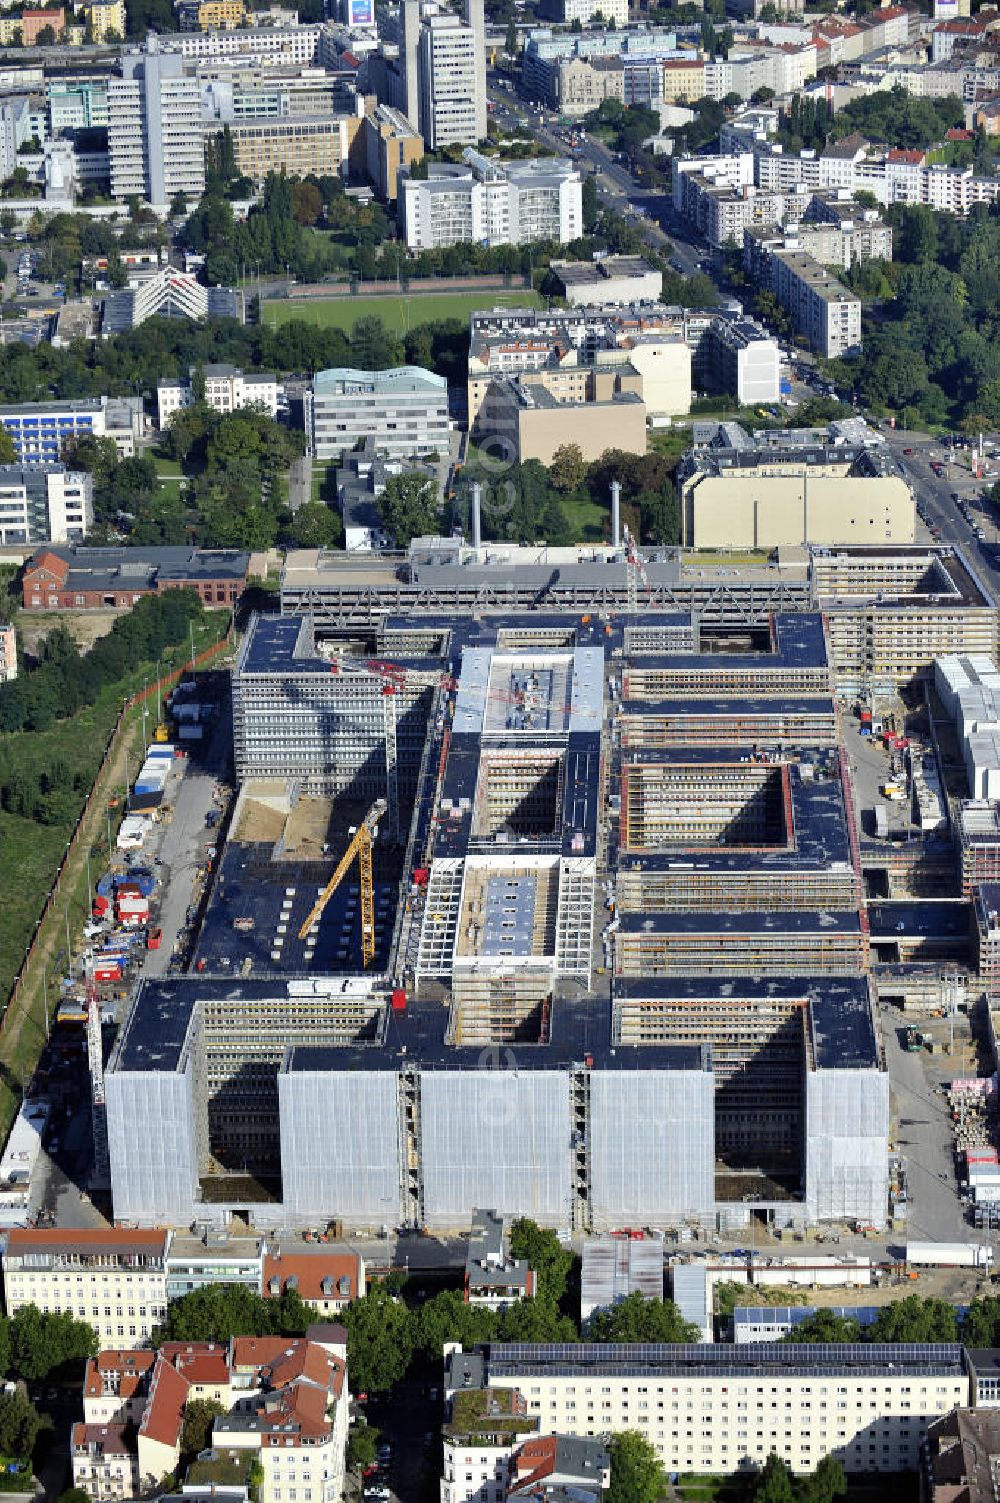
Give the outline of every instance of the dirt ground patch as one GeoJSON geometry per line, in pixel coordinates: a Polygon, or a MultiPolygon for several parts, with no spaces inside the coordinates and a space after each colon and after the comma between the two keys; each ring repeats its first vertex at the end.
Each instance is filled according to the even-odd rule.
{"type": "Polygon", "coordinates": [[[96,609],[87,611],[31,612],[19,613],[17,624],[21,632],[26,649],[33,653],[41,640],[57,626],[62,625],[70,632],[82,652],[86,652],[97,639],[107,634],[121,612],[110,609],[96,609]]]}

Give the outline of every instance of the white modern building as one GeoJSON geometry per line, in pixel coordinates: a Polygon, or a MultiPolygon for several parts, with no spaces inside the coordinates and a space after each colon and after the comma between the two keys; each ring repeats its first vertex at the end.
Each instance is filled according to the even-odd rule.
{"type": "Polygon", "coordinates": [[[116,399],[99,397],[0,405],[0,423],[12,438],[20,465],[57,465],[62,458],[64,444],[70,439],[92,436],[111,436],[121,457],[131,457],[135,452],[135,439],[142,433],[142,405],[139,399],[116,399]]]}
{"type": "Polygon", "coordinates": [[[381,451],[389,455],[403,457],[448,451],[449,431],[447,382],[443,377],[419,367],[405,366],[385,371],[369,371],[341,368],[317,372],[307,399],[307,431],[312,433],[312,454],[318,460],[337,458],[371,436],[381,451]]]}
{"type": "Polygon", "coordinates": [[[419,251],[473,241],[490,246],[521,245],[544,239],[567,243],[583,234],[582,181],[579,170],[567,159],[547,159],[509,163],[490,159],[470,147],[463,153],[464,165],[430,164],[427,179],[400,178],[398,202],[399,224],[409,249],[419,251]]]}
{"type": "Polygon", "coordinates": [[[712,388],[735,392],[741,407],[778,402],[781,396],[780,373],[780,352],[775,341],[767,336],[762,328],[750,319],[718,317],[711,322],[706,335],[707,352],[712,388]]]}
{"type": "MultiPolygon", "coordinates": [[[[278,381],[274,373],[245,373],[234,366],[223,364],[210,364],[203,367],[204,402],[216,412],[227,413],[242,408],[257,408],[273,418],[278,411],[278,381]]],[[[186,378],[167,378],[157,383],[158,427],[163,430],[177,411],[190,406],[195,399],[193,375],[186,378]]]]}
{"type": "Polygon", "coordinates": [[[108,142],[112,197],[120,201],[136,197],[158,208],[168,208],[177,194],[183,194],[191,203],[201,197],[205,184],[204,149],[201,116],[200,84],[197,78],[184,76],[182,57],[177,53],[141,52],[123,55],[121,79],[112,79],[108,87],[108,142]]]}
{"type": "Polygon", "coordinates": [[[431,150],[450,144],[476,144],[487,136],[485,28],[483,0],[466,0],[465,20],[452,12],[434,9],[422,15],[418,0],[403,0],[403,60],[405,113],[431,150]]]}
{"type": "Polygon", "coordinates": [[[0,466],[0,545],[7,546],[45,542],[64,543],[82,540],[93,523],[92,482],[89,473],[67,471],[63,465],[22,467],[15,465],[0,466]]]}

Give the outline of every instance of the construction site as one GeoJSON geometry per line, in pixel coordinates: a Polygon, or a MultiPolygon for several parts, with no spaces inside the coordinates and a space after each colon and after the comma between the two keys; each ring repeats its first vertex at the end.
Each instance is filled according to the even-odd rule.
{"type": "Polygon", "coordinates": [[[742,1227],[755,1214],[781,1227],[848,1219],[884,1226],[888,1212],[889,1087],[875,1021],[857,833],[823,616],[785,611],[731,632],[676,613],[422,613],[367,629],[330,627],[307,615],[255,619],[240,649],[233,680],[234,738],[241,789],[186,974],[140,985],[105,1075],[115,1217],[137,1223],[225,1222],[236,1211],[260,1226],[464,1227],[476,1205],[588,1232],[634,1224],[742,1227]],[[706,734],[706,707],[739,703],[741,741],[706,734]]]}

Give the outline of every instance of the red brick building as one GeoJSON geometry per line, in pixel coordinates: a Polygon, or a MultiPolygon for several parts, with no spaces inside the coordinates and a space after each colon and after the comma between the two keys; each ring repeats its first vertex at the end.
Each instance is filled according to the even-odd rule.
{"type": "Polygon", "coordinates": [[[249,570],[249,554],[235,550],[205,550],[188,547],[106,548],[44,546],[25,564],[22,576],[22,599],[24,609],[69,610],[104,608],[128,609],[145,595],[183,586],[195,590],[206,607],[233,606],[245,587],[249,570]]]}

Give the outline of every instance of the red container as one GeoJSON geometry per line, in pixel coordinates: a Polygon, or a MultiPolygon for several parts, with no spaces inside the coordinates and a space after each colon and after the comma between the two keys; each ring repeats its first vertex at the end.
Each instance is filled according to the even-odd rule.
{"type": "Polygon", "coordinates": [[[429,879],[429,868],[417,867],[413,873],[413,881],[419,887],[426,886],[429,879]]]}
{"type": "Polygon", "coordinates": [[[103,895],[98,894],[93,901],[92,911],[95,917],[102,917],[107,914],[110,904],[108,897],[103,895]]]}
{"type": "Polygon", "coordinates": [[[407,1004],[407,996],[405,990],[401,989],[394,989],[391,995],[391,1007],[394,1012],[402,1012],[406,1010],[407,1004]]]}

